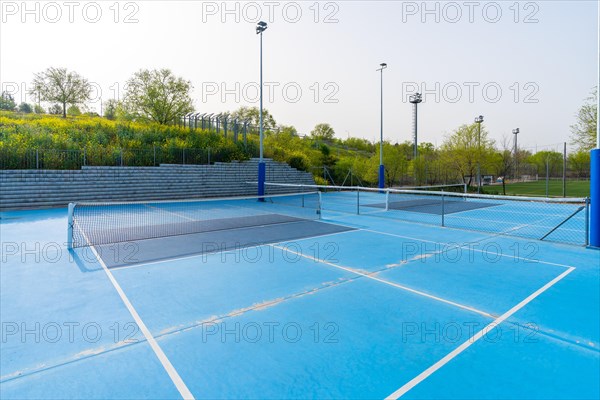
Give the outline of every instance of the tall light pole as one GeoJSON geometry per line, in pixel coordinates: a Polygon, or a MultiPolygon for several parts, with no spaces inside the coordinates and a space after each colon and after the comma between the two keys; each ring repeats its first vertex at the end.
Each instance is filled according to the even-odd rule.
{"type": "Polygon", "coordinates": [[[512,132],[514,135],[514,160],[515,164],[514,168],[514,178],[517,179],[518,177],[518,153],[517,140],[517,136],[520,132],[519,128],[515,128],[512,132]]]}
{"type": "Polygon", "coordinates": [[[475,123],[479,124],[478,125],[478,150],[477,171],[477,189],[478,193],[481,193],[481,173],[480,168],[481,146],[481,141],[480,143],[481,135],[481,124],[484,120],[482,115],[479,115],[479,116],[475,118],[475,123]]]}
{"type": "Polygon", "coordinates": [[[417,126],[417,119],[418,115],[417,110],[418,104],[422,102],[422,96],[419,92],[409,97],[409,102],[414,105],[413,110],[413,116],[414,120],[413,129],[414,142],[413,155],[413,159],[416,160],[418,155],[418,149],[417,126]]]}
{"type": "Polygon", "coordinates": [[[381,71],[381,81],[380,100],[381,104],[380,115],[380,155],[379,176],[379,183],[378,188],[384,188],[384,176],[383,151],[383,70],[388,67],[386,63],[381,63],[380,68],[375,71],[381,71]]]}
{"type": "Polygon", "coordinates": [[[256,34],[260,34],[260,124],[260,133],[259,137],[260,145],[260,152],[258,168],[258,196],[264,196],[265,187],[266,169],[263,157],[263,65],[262,61],[263,45],[262,34],[267,28],[267,23],[260,21],[256,27],[256,34]]]}

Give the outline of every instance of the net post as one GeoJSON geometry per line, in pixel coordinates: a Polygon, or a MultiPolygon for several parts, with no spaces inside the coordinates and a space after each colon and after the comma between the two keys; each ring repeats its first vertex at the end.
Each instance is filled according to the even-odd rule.
{"type": "Polygon", "coordinates": [[[444,227],[445,227],[445,197],[444,192],[442,189],[441,204],[441,226],[444,227]]]}
{"type": "Polygon", "coordinates": [[[69,203],[68,208],[68,222],[67,243],[67,248],[72,250],[73,246],[73,231],[74,217],[73,219],[75,203],[69,203]]]}
{"type": "Polygon", "coordinates": [[[590,243],[590,228],[589,224],[590,220],[590,199],[588,196],[585,200],[585,246],[587,247],[590,243]]]}
{"type": "Polygon", "coordinates": [[[386,190],[386,194],[385,207],[385,211],[389,211],[389,197],[390,191],[388,190],[386,190]]]}
{"type": "Polygon", "coordinates": [[[320,221],[322,218],[322,196],[321,191],[318,191],[317,194],[318,194],[317,213],[319,217],[318,218],[320,221]]]}

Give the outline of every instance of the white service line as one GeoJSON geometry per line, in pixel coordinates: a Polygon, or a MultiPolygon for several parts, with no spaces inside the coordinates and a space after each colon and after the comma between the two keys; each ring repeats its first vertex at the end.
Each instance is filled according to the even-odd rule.
{"type": "MultiPolygon", "coordinates": [[[[358,230],[396,237],[400,238],[429,243],[444,245],[449,245],[453,243],[438,242],[430,240],[410,237],[386,232],[378,231],[370,229],[364,228],[358,228],[358,230]]],[[[519,260],[532,263],[536,263],[557,266],[565,268],[570,268],[570,266],[568,265],[533,259],[517,256],[502,253],[497,256],[510,258],[515,260],[519,260]]],[[[501,234],[497,234],[489,237],[485,237],[476,241],[469,243],[461,245],[455,242],[456,246],[444,250],[450,250],[454,248],[469,248],[472,252],[484,253],[484,250],[469,247],[470,243],[480,242],[488,240],[499,235],[501,234]]]]}
{"type": "Polygon", "coordinates": [[[156,207],[148,204],[144,204],[145,207],[150,208],[156,210],[160,212],[164,212],[175,216],[178,217],[192,221],[193,221],[196,219],[188,217],[184,215],[174,212],[161,208],[156,207]]]}
{"type": "Polygon", "coordinates": [[[459,308],[479,314],[489,318],[496,318],[496,316],[487,312],[442,298],[408,287],[376,277],[373,274],[381,271],[377,271],[372,274],[361,272],[352,268],[329,262],[328,261],[319,259],[312,256],[290,250],[289,248],[285,248],[278,245],[272,245],[274,247],[313,261],[334,267],[378,282],[397,288],[434,300],[459,308]]]}
{"type": "Polygon", "coordinates": [[[125,305],[146,339],[165,370],[167,372],[173,383],[181,395],[183,399],[189,400],[187,399],[193,400],[194,397],[183,381],[182,379],[147,327],[116,280],[99,255],[94,246],[90,246],[93,253],[97,258],[100,264],[125,305]]]}
{"type": "Polygon", "coordinates": [[[571,267],[532,294],[504,314],[499,317],[485,327],[444,357],[425,370],[410,381],[385,398],[387,399],[398,399],[427,378],[461,353],[495,327],[503,322],[544,292],[573,271],[575,267],[571,267]]]}

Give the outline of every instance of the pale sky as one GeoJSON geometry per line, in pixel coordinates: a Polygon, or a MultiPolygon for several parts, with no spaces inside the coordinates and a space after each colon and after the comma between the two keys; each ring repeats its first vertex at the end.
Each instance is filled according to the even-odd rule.
{"type": "MultiPolygon", "coordinates": [[[[369,1],[246,2],[226,1],[4,1],[0,1],[0,81],[3,89],[12,92],[18,102],[27,100],[24,93],[34,74],[52,65],[76,71],[95,84],[103,101],[122,95],[124,83],[136,71],[143,68],[167,68],[193,83],[196,111],[215,113],[233,110],[243,105],[258,106],[259,38],[253,31],[259,18],[269,23],[264,39],[265,105],[280,124],[293,125],[302,133],[308,133],[319,122],[329,122],[339,137],[356,136],[378,142],[380,113],[380,75],[376,70],[383,61],[389,65],[384,72],[384,138],[393,142],[412,140],[412,107],[407,97],[416,90],[424,92],[424,101],[419,107],[419,139],[440,145],[446,133],[482,114],[492,137],[498,141],[518,126],[520,146],[532,148],[556,147],[568,139],[577,111],[598,80],[598,3],[594,1],[459,1],[455,2],[369,1]]],[[[98,99],[88,107],[100,112],[98,99]]]]}

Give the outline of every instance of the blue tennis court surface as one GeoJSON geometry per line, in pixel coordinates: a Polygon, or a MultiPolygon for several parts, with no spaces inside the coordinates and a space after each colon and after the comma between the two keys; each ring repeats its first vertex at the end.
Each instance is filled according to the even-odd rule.
{"type": "MultiPolygon", "coordinates": [[[[531,399],[592,399],[600,396],[600,251],[555,242],[581,234],[578,214],[554,232],[557,241],[536,240],[564,218],[563,205],[541,208],[509,225],[502,213],[521,211],[490,200],[450,206],[441,228],[436,204],[398,207],[382,210],[382,194],[368,192],[359,203],[343,193],[325,193],[322,214],[308,220],[286,220],[225,230],[208,230],[189,240],[187,234],[86,247],[67,250],[67,209],[4,212],[1,221],[0,305],[2,328],[0,367],[0,395],[1,399],[76,398],[360,398],[531,399]],[[489,231],[471,229],[473,221],[490,225],[489,231]],[[519,237],[495,234],[520,231],[519,237]]],[[[224,203],[211,214],[216,218],[247,218],[224,203]]],[[[175,207],[168,210],[171,219],[182,212],[175,207]]],[[[252,206],[257,215],[270,205],[252,206]]],[[[110,228],[119,231],[118,218],[110,228]]]]}

